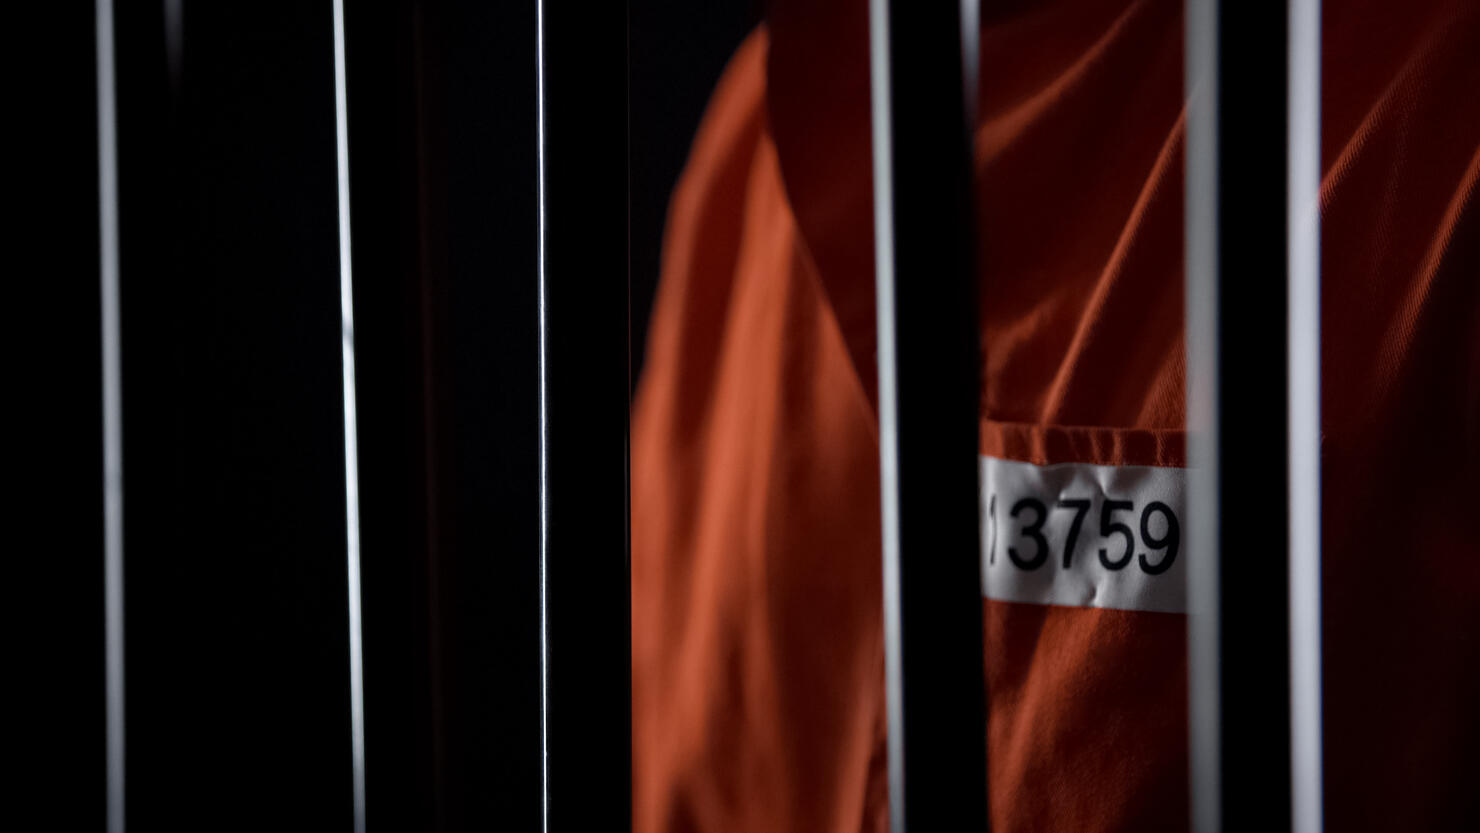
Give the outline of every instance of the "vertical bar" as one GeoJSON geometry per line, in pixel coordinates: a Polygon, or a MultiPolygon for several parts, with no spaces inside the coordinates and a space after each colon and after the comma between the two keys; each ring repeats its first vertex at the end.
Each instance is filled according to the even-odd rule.
{"type": "Polygon", "coordinates": [[[1188,628],[1190,788],[1192,830],[1198,833],[1218,833],[1222,801],[1220,770],[1220,674],[1218,647],[1219,596],[1217,527],[1219,494],[1217,441],[1220,391],[1217,382],[1216,348],[1219,322],[1216,300],[1218,201],[1217,156],[1218,152],[1216,68],[1218,49],[1215,0],[1188,0],[1186,12],[1185,84],[1187,97],[1184,213],[1187,377],[1188,550],[1203,557],[1188,559],[1188,628]]]}
{"type": "Polygon", "coordinates": [[[979,549],[977,436],[980,347],[974,273],[970,266],[969,136],[964,105],[963,55],[975,55],[975,27],[962,31],[962,6],[870,0],[870,27],[884,604],[891,829],[897,833],[948,829],[983,830],[987,826],[983,655],[979,549]]]}
{"type": "Polygon", "coordinates": [[[105,683],[107,787],[106,817],[108,833],[124,833],[124,689],[122,412],[120,342],[116,103],[113,39],[114,35],[112,0],[96,0],[96,42],[98,121],[100,254],[102,308],[104,533],[105,683]]]}
{"type": "Polygon", "coordinates": [[[333,0],[333,27],[337,202],[341,334],[347,573],[352,795],[354,832],[365,833],[365,790],[364,729],[359,517],[353,299],[350,218],[349,171],[345,50],[343,0],[333,0]]]}
{"type": "Polygon", "coordinates": [[[543,830],[629,829],[631,816],[630,586],[628,536],[628,413],[629,409],[627,195],[627,3],[573,5],[562,0],[537,0],[539,378],[542,803],[543,830]]]}
{"type": "Polygon", "coordinates": [[[1288,351],[1290,536],[1290,681],[1292,796],[1292,830],[1296,833],[1319,833],[1323,828],[1321,633],[1321,596],[1320,351],[1320,66],[1321,0],[1290,0],[1288,165],[1289,293],[1288,351]]]}
{"type": "Polygon", "coordinates": [[[1291,814],[1290,564],[1288,358],[1287,344],[1266,334],[1288,330],[1288,204],[1288,9],[1279,5],[1189,0],[1186,37],[1187,129],[1186,244],[1190,538],[1196,557],[1189,562],[1189,688],[1193,828],[1201,833],[1249,829],[1289,829],[1291,814]]]}

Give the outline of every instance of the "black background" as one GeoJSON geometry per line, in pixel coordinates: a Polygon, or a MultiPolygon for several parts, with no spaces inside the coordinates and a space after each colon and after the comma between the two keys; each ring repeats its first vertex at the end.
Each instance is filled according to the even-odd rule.
{"type": "MultiPolygon", "coordinates": [[[[331,3],[185,4],[179,73],[166,60],[163,4],[122,4],[115,10],[122,254],[128,825],[134,829],[344,829],[350,825],[349,704],[331,3]]],[[[504,685],[536,668],[530,559],[483,559],[484,551],[530,552],[529,495],[504,475],[529,463],[530,414],[511,375],[530,350],[534,219],[500,194],[534,186],[532,8],[445,1],[347,5],[361,468],[369,825],[377,829],[532,829],[534,768],[514,751],[538,735],[532,695],[504,685]],[[505,71],[529,55],[527,75],[505,71]]],[[[11,685],[26,696],[21,722],[39,736],[6,756],[28,764],[18,788],[54,829],[101,829],[104,812],[101,455],[94,6],[52,3],[16,26],[37,54],[17,80],[13,130],[25,145],[13,204],[25,215],[12,231],[44,260],[10,310],[27,325],[14,361],[12,410],[25,419],[12,474],[24,493],[13,511],[44,535],[41,547],[15,554],[10,590],[35,607],[11,685]]],[[[654,0],[629,4],[631,375],[637,377],[669,193],[715,79],[759,12],[747,2],[696,4],[654,0]]]]}

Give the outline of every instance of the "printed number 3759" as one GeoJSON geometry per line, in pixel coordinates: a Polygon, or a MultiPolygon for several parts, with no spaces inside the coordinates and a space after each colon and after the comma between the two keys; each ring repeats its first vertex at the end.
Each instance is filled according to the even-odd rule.
{"type": "MultiPolygon", "coordinates": [[[[1118,571],[1128,566],[1134,558],[1143,572],[1153,576],[1164,573],[1174,564],[1180,548],[1180,524],[1174,511],[1162,501],[1151,501],[1145,504],[1139,515],[1140,541],[1149,552],[1136,553],[1137,539],[1131,526],[1117,518],[1124,512],[1135,518],[1135,502],[1106,497],[1100,503],[1098,536],[1105,545],[1097,549],[1098,562],[1107,570],[1118,571]],[[1153,534],[1152,517],[1158,515],[1163,518],[1165,529],[1162,535],[1153,534]],[[1161,550],[1161,556],[1153,561],[1152,554],[1161,550]]],[[[1018,498],[1007,514],[1022,525],[1017,534],[1018,542],[1007,547],[1008,557],[1015,566],[1024,570],[1037,570],[1050,557],[1051,543],[1043,530],[1051,511],[1044,501],[1035,496],[1018,498]]],[[[1089,498],[1062,498],[1054,503],[1052,510],[1073,512],[1061,554],[1062,569],[1072,569],[1076,546],[1086,517],[1094,503],[1089,498]]],[[[988,511],[991,532],[988,563],[995,564],[998,534],[997,497],[995,493],[989,496],[988,511]]]]}

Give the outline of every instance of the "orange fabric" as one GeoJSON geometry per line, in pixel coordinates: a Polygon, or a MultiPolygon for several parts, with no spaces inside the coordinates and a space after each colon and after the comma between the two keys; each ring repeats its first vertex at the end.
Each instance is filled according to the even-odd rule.
{"type": "MultiPolygon", "coordinates": [[[[862,3],[782,2],[736,55],[716,94],[673,202],[662,279],[633,425],[634,820],[638,831],[879,831],[887,829],[883,710],[866,21],[862,3]]],[[[1480,211],[1480,5],[1454,0],[1327,0],[1323,36],[1323,429],[1327,811],[1329,830],[1468,829],[1480,825],[1473,755],[1480,742],[1480,544],[1466,526],[1480,514],[1480,211]]],[[[1171,0],[1024,0],[983,5],[981,111],[976,148],[984,359],[981,453],[1038,463],[1183,465],[1182,200],[1182,3],[1171,0]]],[[[1180,615],[988,602],[985,609],[990,797],[995,831],[1185,829],[1187,816],[1185,619],[1180,615]]]]}
{"type": "Polygon", "coordinates": [[[651,375],[646,376],[633,421],[633,634],[635,814],[639,830],[851,831],[861,829],[871,761],[882,735],[882,635],[879,631],[879,571],[860,555],[878,551],[876,428],[782,196],[774,147],[766,134],[763,75],[754,71],[766,50],[763,36],[743,46],[694,145],[690,171],[675,195],[664,273],[683,277],[663,281],[650,340],[651,375]]]}

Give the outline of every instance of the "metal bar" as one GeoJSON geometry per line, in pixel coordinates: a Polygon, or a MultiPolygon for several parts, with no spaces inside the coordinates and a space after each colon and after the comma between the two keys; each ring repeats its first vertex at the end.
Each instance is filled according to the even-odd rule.
{"type": "Polygon", "coordinates": [[[630,580],[628,522],[628,412],[629,406],[627,184],[627,4],[572,5],[558,0],[537,0],[539,261],[540,555],[543,830],[629,829],[631,816],[630,580]]]}
{"type": "Polygon", "coordinates": [[[102,351],[104,538],[105,700],[106,718],[106,822],[108,833],[123,833],[125,826],[124,776],[125,772],[123,532],[123,476],[118,204],[117,137],[113,10],[111,0],[96,0],[96,43],[101,307],[102,351]]]}
{"type": "Polygon", "coordinates": [[[1320,109],[1321,0],[1289,0],[1289,92],[1287,213],[1289,222],[1288,349],[1290,544],[1290,685],[1292,796],[1292,829],[1297,833],[1318,833],[1323,829],[1321,611],[1320,339],[1320,109]]]}
{"type": "Polygon", "coordinates": [[[1198,557],[1189,562],[1189,679],[1193,828],[1201,833],[1248,829],[1289,829],[1291,814],[1289,523],[1288,480],[1270,472],[1288,473],[1290,430],[1287,391],[1289,351],[1283,339],[1268,339],[1268,333],[1287,331],[1289,249],[1288,206],[1288,9],[1280,5],[1192,0],[1188,8],[1186,39],[1187,118],[1186,243],[1190,539],[1198,557]]]}
{"type": "Polygon", "coordinates": [[[885,635],[891,829],[897,833],[948,829],[983,830],[987,826],[982,610],[980,590],[977,438],[980,346],[971,247],[969,136],[964,103],[963,54],[974,55],[974,27],[963,32],[961,6],[870,0],[870,28],[885,635]]]}
{"type": "Polygon", "coordinates": [[[343,0],[333,0],[333,38],[337,202],[341,334],[347,602],[349,689],[353,830],[357,833],[364,833],[366,821],[364,693],[360,568],[360,541],[358,455],[356,404],[352,261],[344,15],[343,0]]]}
{"type": "Polygon", "coordinates": [[[1219,833],[1221,812],[1219,622],[1217,515],[1219,481],[1216,445],[1219,423],[1216,348],[1219,322],[1215,294],[1218,207],[1216,90],[1211,81],[1216,71],[1218,43],[1214,0],[1189,0],[1186,12],[1185,83],[1187,97],[1184,213],[1185,253],[1186,428],[1188,464],[1187,516],[1189,551],[1203,556],[1188,560],[1188,627],[1190,796],[1192,829],[1198,833],[1219,833]]]}

